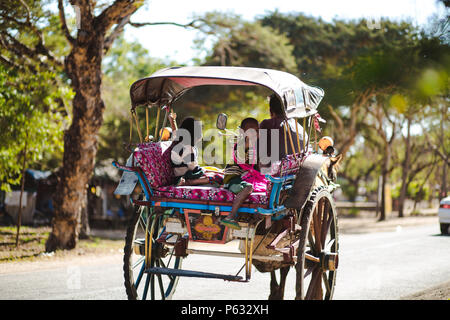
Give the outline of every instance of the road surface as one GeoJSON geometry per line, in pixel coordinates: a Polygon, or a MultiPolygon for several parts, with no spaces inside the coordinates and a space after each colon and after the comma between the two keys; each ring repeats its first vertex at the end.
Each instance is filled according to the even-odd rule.
{"type": "MultiPolygon", "coordinates": [[[[399,228],[394,232],[384,232],[364,234],[340,234],[340,260],[334,299],[396,299],[450,281],[450,236],[440,236],[437,223],[418,227],[399,228]]],[[[100,258],[83,263],[75,261],[71,264],[65,264],[46,270],[23,270],[0,272],[0,299],[127,299],[123,284],[122,257],[119,253],[104,259],[100,258]]],[[[232,283],[221,280],[186,278],[180,279],[174,299],[216,299],[225,300],[268,299],[270,274],[257,272],[254,268],[250,283],[232,283]]],[[[221,273],[233,274],[242,266],[242,259],[191,255],[183,262],[183,268],[221,273]]],[[[295,285],[294,272],[288,274],[286,298],[292,298],[295,285]]]]}

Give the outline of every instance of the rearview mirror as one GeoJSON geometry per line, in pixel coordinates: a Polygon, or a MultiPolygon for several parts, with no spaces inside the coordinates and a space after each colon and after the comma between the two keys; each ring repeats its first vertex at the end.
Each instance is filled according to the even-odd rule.
{"type": "Polygon", "coordinates": [[[216,125],[217,128],[221,130],[225,130],[226,128],[227,118],[228,118],[226,114],[222,113],[220,113],[217,118],[216,125]]]}

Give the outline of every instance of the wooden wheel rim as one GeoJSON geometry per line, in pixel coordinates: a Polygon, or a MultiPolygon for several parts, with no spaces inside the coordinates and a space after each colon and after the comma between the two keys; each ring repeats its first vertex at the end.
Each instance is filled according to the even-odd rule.
{"type": "Polygon", "coordinates": [[[329,192],[324,189],[314,192],[309,203],[305,207],[299,221],[303,231],[300,237],[300,241],[297,255],[298,259],[296,266],[297,275],[296,288],[296,299],[320,299],[329,300],[333,296],[336,279],[336,270],[338,266],[339,257],[338,252],[339,247],[338,240],[338,231],[336,211],[333,201],[329,192]]]}
{"type": "MultiPolygon", "coordinates": [[[[147,273],[143,272],[146,268],[145,264],[146,260],[144,255],[139,257],[134,253],[134,243],[140,239],[144,240],[146,227],[147,218],[144,212],[147,209],[142,206],[137,214],[139,216],[134,219],[127,232],[127,237],[124,252],[124,265],[125,285],[127,293],[129,299],[149,299],[153,300],[158,299],[164,300],[171,299],[176,289],[178,283],[179,277],[166,276],[147,273]],[[144,232],[144,235],[138,239],[139,231],[144,232]]],[[[183,258],[174,256],[174,255],[170,254],[164,258],[155,257],[155,255],[149,257],[147,267],[165,267],[177,269],[181,268],[183,258]]],[[[159,216],[160,221],[157,222],[153,232],[148,235],[148,239],[156,239],[162,228],[162,217],[159,216]]],[[[144,250],[148,250],[147,245],[144,250]]],[[[148,228],[150,231],[152,228],[148,228]]]]}

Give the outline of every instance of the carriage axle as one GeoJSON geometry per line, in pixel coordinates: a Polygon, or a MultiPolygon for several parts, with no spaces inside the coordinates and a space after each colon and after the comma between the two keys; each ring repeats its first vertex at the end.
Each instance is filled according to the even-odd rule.
{"type": "Polygon", "coordinates": [[[153,267],[145,270],[144,272],[147,273],[164,275],[176,277],[180,276],[183,277],[193,277],[202,278],[217,279],[221,279],[226,281],[239,282],[249,282],[246,280],[244,280],[242,276],[229,275],[203,272],[188,270],[174,269],[157,267],[153,267]]]}
{"type": "MultiPolygon", "coordinates": [[[[339,258],[338,254],[324,251],[317,257],[314,256],[308,253],[305,253],[305,258],[308,264],[320,264],[323,270],[329,270],[334,271],[338,269],[339,258]]],[[[216,256],[238,258],[245,258],[245,254],[241,253],[234,252],[218,251],[204,250],[192,249],[186,249],[186,254],[182,256],[189,254],[195,254],[216,256]]],[[[286,260],[285,253],[283,256],[277,255],[269,256],[271,255],[253,255],[253,259],[261,261],[267,261],[282,262],[286,260]]],[[[134,250],[135,254],[143,256],[145,255],[144,246],[144,239],[136,239],[134,245],[134,250]]],[[[168,252],[160,252],[158,249],[159,245],[154,243],[152,249],[155,254],[160,253],[162,257],[168,252]]],[[[293,255],[291,260],[294,264],[297,260],[297,256],[293,255]]],[[[277,251],[282,251],[282,249],[278,249],[277,251]]]]}
{"type": "Polygon", "coordinates": [[[321,267],[324,270],[328,270],[333,271],[337,270],[339,261],[339,257],[337,253],[326,252],[322,252],[320,255],[320,259],[321,267]]]}

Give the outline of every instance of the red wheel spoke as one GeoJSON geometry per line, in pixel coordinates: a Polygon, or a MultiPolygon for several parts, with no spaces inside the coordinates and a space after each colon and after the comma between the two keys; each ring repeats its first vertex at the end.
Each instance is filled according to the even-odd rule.
{"type": "MultiPolygon", "coordinates": [[[[322,281],[321,282],[322,277],[320,276],[318,276],[316,291],[316,293],[314,299],[317,300],[323,300],[323,296],[322,281]]],[[[320,269],[320,273],[323,274],[323,273],[320,269]]]]}
{"type": "Polygon", "coordinates": [[[320,250],[317,250],[316,243],[312,234],[311,232],[312,231],[308,232],[308,238],[310,249],[311,249],[313,254],[317,254],[320,253],[320,250]]]}
{"type": "Polygon", "coordinates": [[[314,263],[318,263],[320,262],[320,258],[315,256],[308,253],[305,253],[305,259],[310,261],[314,263]]]}
{"type": "Polygon", "coordinates": [[[306,272],[305,271],[304,278],[305,278],[311,274],[311,272],[316,268],[314,267],[309,267],[306,272]]]}
{"type": "Polygon", "coordinates": [[[322,246],[321,248],[320,237],[320,227],[318,215],[318,208],[315,208],[314,212],[313,213],[313,230],[314,234],[315,248],[317,252],[321,252],[322,246]]]}
{"type": "MultiPolygon", "coordinates": [[[[327,216],[327,218],[322,227],[321,238],[321,243],[324,244],[325,244],[327,234],[331,223],[333,218],[333,216],[332,214],[327,212],[328,213],[324,216],[327,216]]],[[[322,246],[325,247],[325,245],[322,246]]]]}
{"type": "Polygon", "coordinates": [[[322,275],[322,279],[324,283],[326,290],[327,297],[328,296],[332,295],[331,294],[331,290],[330,286],[326,272],[323,272],[322,275]]]}
{"type": "Polygon", "coordinates": [[[320,292],[321,290],[321,283],[320,285],[321,279],[321,275],[322,271],[319,267],[315,267],[312,273],[312,277],[307,291],[305,299],[308,300],[312,300],[310,299],[315,298],[318,290],[319,285],[320,287],[320,292]]]}
{"type": "Polygon", "coordinates": [[[325,247],[325,251],[330,251],[331,249],[331,248],[336,241],[336,239],[331,239],[327,244],[325,247]]]}

